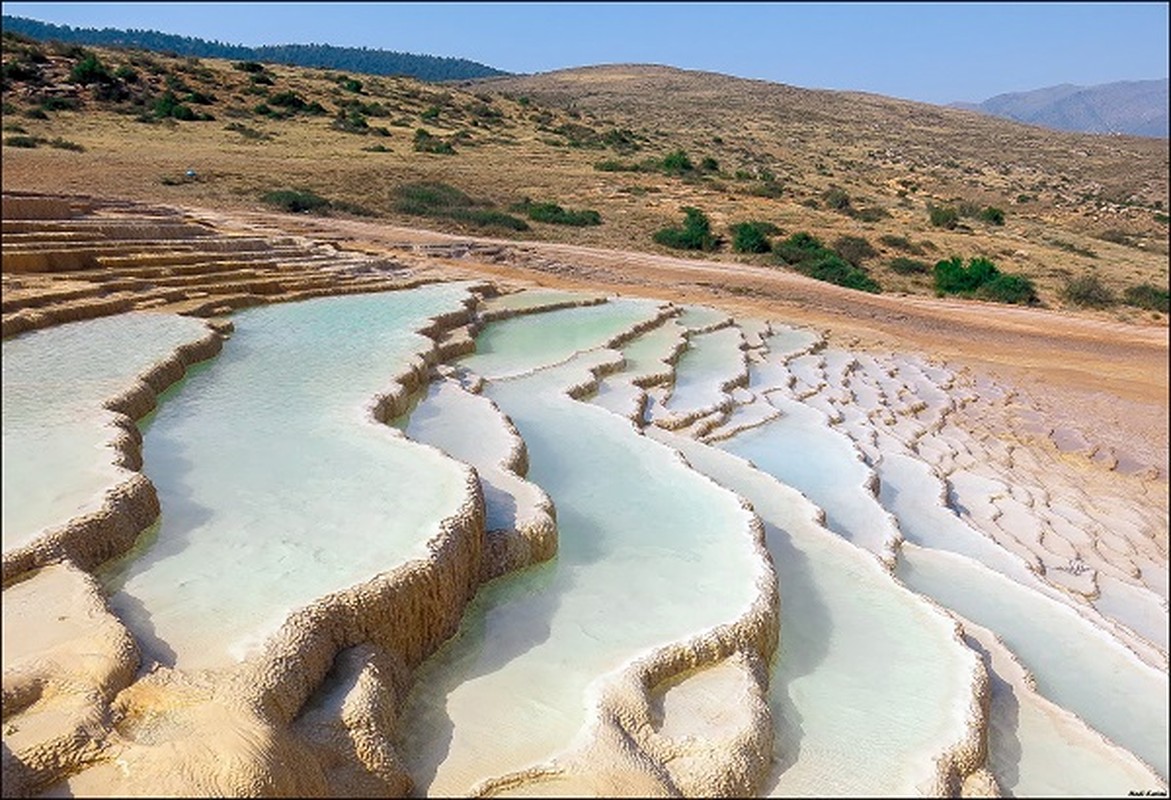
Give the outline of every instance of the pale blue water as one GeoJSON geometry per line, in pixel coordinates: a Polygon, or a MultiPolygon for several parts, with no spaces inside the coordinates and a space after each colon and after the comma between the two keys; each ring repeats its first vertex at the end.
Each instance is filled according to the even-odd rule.
{"type": "Polygon", "coordinates": [[[953,638],[951,620],[893,582],[872,558],[813,522],[813,508],[799,494],[724,452],[656,429],[650,435],[678,446],[696,468],[747,498],[766,524],[767,542],[777,571],[781,598],[781,638],[770,681],[770,702],[776,734],[773,765],[760,793],[771,796],[913,796],[932,775],[934,757],[963,736],[975,657],[953,638]]]}
{"type": "MultiPolygon", "coordinates": [[[[520,379],[487,382],[484,392],[508,414],[526,439],[530,456],[530,477],[552,497],[557,511],[560,548],[554,561],[493,583],[480,591],[455,639],[421,668],[402,719],[404,757],[421,791],[441,795],[466,792],[478,781],[537,763],[568,747],[581,729],[596,682],[642,652],[735,619],[753,601],[759,565],[750,546],[749,519],[734,497],[685,467],[672,451],[638,434],[629,422],[591,404],[570,400],[562,390],[588,376],[588,367],[617,357],[617,353],[597,352],[520,379]]],[[[559,357],[555,345],[546,351],[546,362],[559,357]]]]}
{"type": "Polygon", "coordinates": [[[291,611],[331,591],[345,588],[424,553],[423,545],[463,500],[466,469],[437,451],[407,441],[370,417],[367,406],[414,354],[430,348],[430,340],[412,332],[434,315],[458,309],[468,295],[464,283],[399,292],[318,299],[251,309],[235,316],[236,331],[217,360],[196,372],[164,402],[145,430],[145,471],[158,489],[162,511],[158,529],[131,555],[107,566],[102,575],[116,612],[130,625],[149,659],[188,668],[225,666],[245,655],[278,628],[291,611]]]}
{"type": "Polygon", "coordinates": [[[578,352],[602,346],[634,325],[655,318],[659,305],[656,301],[616,299],[601,305],[567,309],[505,320],[488,325],[476,338],[477,353],[461,360],[462,364],[486,379],[519,375],[543,365],[562,362],[578,352]]]}
{"type": "Polygon", "coordinates": [[[905,545],[896,574],[909,586],[996,633],[1034,676],[1038,692],[1081,717],[1088,724],[1146,761],[1166,780],[1168,772],[1168,676],[1142,664],[1108,635],[1079,616],[1076,612],[960,555],[905,545]]]}
{"type": "Polygon", "coordinates": [[[898,533],[886,511],[865,485],[871,470],[859,459],[851,440],[831,428],[819,412],[801,403],[771,394],[768,401],[783,413],[781,417],[755,428],[747,430],[719,443],[720,448],[751,461],[758,469],[799,490],[825,511],[827,527],[866,550],[881,555],[898,533]]]}
{"type": "Polygon", "coordinates": [[[3,343],[2,403],[0,407],[3,435],[3,550],[29,542],[45,529],[57,526],[99,506],[104,492],[126,478],[127,472],[111,464],[117,455],[110,445],[120,431],[111,424],[114,417],[102,404],[131,387],[138,376],[172,354],[178,346],[204,338],[209,331],[202,321],[170,314],[130,313],[56,326],[6,339],[3,343]]]}
{"type": "Polygon", "coordinates": [[[688,348],[682,353],[676,365],[675,380],[669,397],[664,405],[667,415],[684,415],[713,407],[728,397],[719,386],[745,373],[744,357],[740,348],[744,340],[739,329],[733,325],[707,333],[691,335],[688,348]]]}

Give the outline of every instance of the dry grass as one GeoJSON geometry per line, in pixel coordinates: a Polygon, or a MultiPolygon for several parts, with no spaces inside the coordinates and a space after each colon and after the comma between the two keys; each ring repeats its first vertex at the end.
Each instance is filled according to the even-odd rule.
{"type": "MultiPolygon", "coordinates": [[[[788,234],[805,229],[828,243],[843,235],[863,236],[880,251],[865,264],[887,292],[932,293],[930,276],[900,275],[885,266],[903,252],[879,243],[884,234],[933,243],[923,260],[987,255],[1003,270],[1033,278],[1045,305],[1060,308],[1067,278],[1091,271],[1118,294],[1134,283],[1168,284],[1166,225],[1154,219],[1169,185],[1166,144],[1158,140],[1053,133],[975,114],[860,94],[822,92],[657,67],[604,67],[440,87],[405,79],[362,76],[364,95],[344,91],[333,72],[270,65],[272,86],[251,88],[250,76],[226,62],[94,49],[111,69],[133,62],[146,93],[160,93],[168,74],[217,99],[212,105],[191,107],[216,116],[208,122],[143,122],[93,98],[91,88],[63,86],[73,58],[54,54],[43,68],[53,92],[78,97],[80,109],[48,112],[48,120],[24,116],[45,90],[19,81],[4,87],[5,123],[16,122],[30,135],[78,142],[86,152],[4,147],[3,189],[83,193],[225,209],[259,208],[262,193],[291,187],[368,209],[391,224],[620,249],[666,252],[651,241],[654,230],[680,222],[682,205],[697,206],[710,216],[715,232],[728,237],[728,225],[749,219],[773,222],[788,234]],[[573,228],[537,223],[524,233],[469,228],[454,222],[402,215],[395,209],[394,188],[416,181],[443,181],[504,210],[524,198],[601,212],[602,226],[573,228]],[[675,148],[719,161],[719,173],[683,178],[644,172],[599,172],[597,161],[658,159],[675,148]],[[968,231],[931,228],[925,206],[959,201],[1002,207],[1008,218],[1003,228],[964,218],[968,231]],[[557,128],[585,125],[599,133],[626,127],[642,138],[637,152],[570,146],[557,128]],[[327,108],[326,115],[275,119],[255,114],[261,91],[292,91],[327,108]],[[365,117],[370,127],[383,127],[389,136],[349,134],[332,127],[338,105],[352,99],[383,105],[389,115],[365,117]],[[890,216],[868,223],[829,209],[809,207],[832,185],[846,190],[854,208],[878,207],[890,216]],[[455,156],[415,152],[413,139],[419,126],[454,142],[455,156]],[[782,189],[779,197],[758,196],[760,181],[743,176],[774,172],[782,189]],[[1096,236],[1112,228],[1128,233],[1131,245],[1102,241],[1096,236]],[[435,119],[423,118],[432,106],[441,110],[435,119]]],[[[1166,324],[1165,316],[1121,308],[1075,313],[1166,324]]],[[[725,246],[715,260],[764,264],[770,257],[735,255],[725,246]]],[[[5,39],[5,62],[17,57],[21,44],[5,39]]]]}

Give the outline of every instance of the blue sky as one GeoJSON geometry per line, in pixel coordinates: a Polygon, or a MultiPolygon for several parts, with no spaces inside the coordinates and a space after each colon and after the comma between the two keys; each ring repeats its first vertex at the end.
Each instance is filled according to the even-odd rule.
{"type": "Polygon", "coordinates": [[[1120,80],[1163,78],[1168,76],[1168,3],[1149,3],[319,3],[3,3],[4,13],[78,27],[143,28],[237,44],[325,43],[467,58],[510,72],[535,72],[602,63],[653,63],[775,81],[808,88],[857,90],[933,103],[983,100],[996,94],[1066,83],[1089,85],[1120,80]]]}

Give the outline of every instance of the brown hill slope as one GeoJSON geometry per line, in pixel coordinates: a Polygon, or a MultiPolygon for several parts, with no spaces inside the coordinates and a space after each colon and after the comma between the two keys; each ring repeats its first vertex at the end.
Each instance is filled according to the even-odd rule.
{"type": "MultiPolygon", "coordinates": [[[[786,269],[770,254],[733,253],[731,225],[757,219],[780,228],[774,240],[805,231],[846,252],[853,236],[852,259],[889,293],[933,294],[929,265],[948,256],[992,258],[1001,270],[1028,276],[1049,308],[1071,307],[1062,293],[1071,278],[1093,273],[1116,297],[1138,284],[1167,285],[1167,154],[1148,140],[1061,134],[959,111],[865,95],[814,91],[660,67],[599,67],[456,87],[299,68],[34,43],[4,34],[4,190],[70,192],[211,208],[259,210],[268,191],[290,189],[311,192],[332,203],[313,213],[369,217],[399,225],[662,254],[680,254],[653,241],[655,231],[680,222],[685,205],[703,210],[723,244],[708,259],[786,269]],[[596,212],[601,224],[576,226],[534,220],[524,200],[596,212]],[[928,206],[953,206],[960,215],[954,228],[932,226],[928,206]],[[669,153],[683,149],[694,166],[673,172],[662,167],[669,153]],[[979,220],[975,213],[990,206],[1004,210],[1003,226],[979,220]],[[437,191],[420,200],[419,183],[442,184],[437,191]],[[82,67],[92,55],[98,59],[97,78],[82,67]]],[[[1166,325],[1165,314],[1117,304],[1104,311],[1074,308],[1077,313],[1166,325]]]]}

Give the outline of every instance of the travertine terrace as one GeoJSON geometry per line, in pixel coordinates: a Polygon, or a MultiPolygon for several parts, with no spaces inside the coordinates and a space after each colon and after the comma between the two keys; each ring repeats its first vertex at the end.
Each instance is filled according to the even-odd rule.
{"type": "MultiPolygon", "coordinates": [[[[1166,792],[1168,525],[1165,371],[1166,331],[1044,317],[1044,312],[866,298],[796,277],[726,269],[722,282],[753,292],[702,291],[720,268],[706,262],[466,239],[363,223],[172,208],[85,197],[4,195],[3,320],[5,367],[47,397],[84,394],[56,361],[37,367],[37,336],[131,315],[168,321],[176,342],[109,394],[76,409],[77,424],[93,426],[101,483],[83,483],[77,511],[4,547],[3,772],[4,795],[482,796],[993,795],[1166,792]],[[192,659],[183,613],[240,573],[300,584],[335,551],[349,553],[339,579],[292,601],[265,590],[201,621],[224,633],[192,659]],[[140,591],[134,579],[166,564],[185,593],[140,591]],[[328,440],[312,478],[292,457],[301,443],[328,440]],[[414,513],[400,550],[367,547],[414,513]],[[227,621],[263,600],[262,622],[239,633],[227,621]],[[980,355],[987,342],[1037,345],[1034,354],[980,355]],[[1096,387],[1083,375],[1130,353],[1096,387]],[[1081,353],[1084,363],[1037,365],[1035,360],[1081,353]],[[244,493],[233,505],[225,475],[244,493]]],[[[5,422],[4,479],[42,463],[5,422]]],[[[53,504],[55,474],[23,476],[20,502],[53,504]]],[[[144,342],[117,340],[132,356],[153,353],[144,342]]],[[[38,405],[24,403],[22,425],[37,426],[38,405]]]]}

